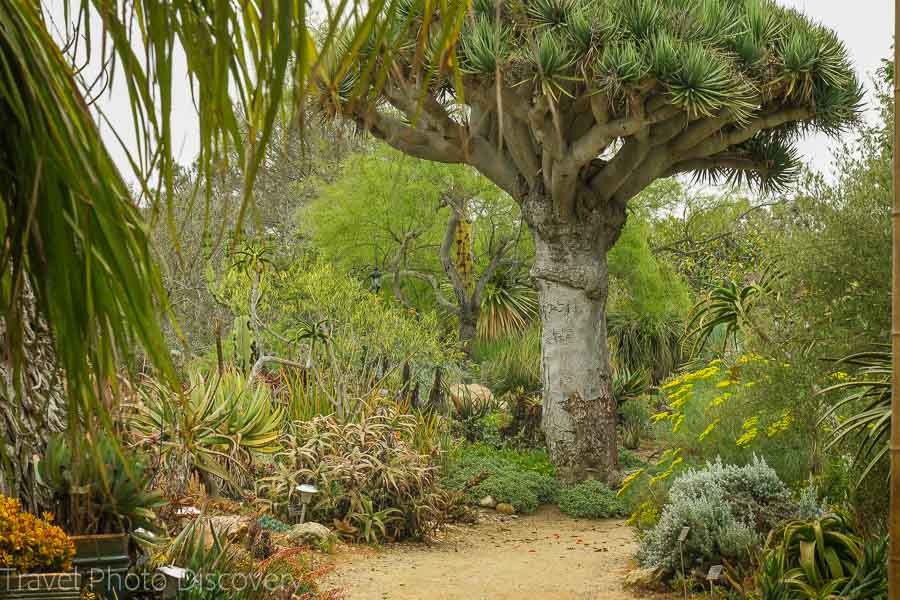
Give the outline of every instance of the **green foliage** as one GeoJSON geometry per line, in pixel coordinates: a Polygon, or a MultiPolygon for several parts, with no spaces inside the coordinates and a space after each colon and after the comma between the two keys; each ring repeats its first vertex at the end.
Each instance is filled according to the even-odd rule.
{"type": "Polygon", "coordinates": [[[723,558],[737,562],[746,561],[752,548],[761,543],[761,534],[792,515],[793,507],[790,493],[774,471],[763,460],[755,458],[751,464],[741,467],[724,464],[720,461],[708,464],[702,469],[690,469],[674,480],[669,492],[668,502],[663,508],[658,522],[643,538],[639,556],[643,564],[662,567],[671,573],[680,569],[680,560],[678,537],[683,527],[691,527],[691,532],[684,544],[685,569],[691,569],[695,566],[723,558]]]}
{"type": "Polygon", "coordinates": [[[540,504],[553,501],[557,491],[557,484],[554,478],[555,471],[545,451],[536,450],[523,452],[511,450],[502,450],[480,445],[468,445],[457,449],[451,456],[443,481],[445,486],[465,493],[470,502],[474,503],[486,496],[492,496],[496,501],[509,503],[519,512],[533,512],[540,504]]]}
{"type": "Polygon", "coordinates": [[[623,321],[638,319],[647,323],[642,329],[651,330],[660,326],[656,324],[683,317],[690,308],[691,300],[687,286],[682,279],[665,260],[654,254],[649,243],[652,236],[649,224],[641,215],[633,215],[628,221],[619,239],[608,255],[610,279],[610,313],[622,315],[623,321]]]}
{"type": "MultiPolygon", "coordinates": [[[[816,599],[839,593],[855,576],[858,567],[863,566],[864,550],[863,542],[853,531],[844,518],[838,515],[829,515],[813,521],[791,521],[770,537],[768,554],[778,563],[777,575],[794,598],[816,599]]],[[[861,574],[855,585],[862,584],[868,574],[861,574]]],[[[867,568],[871,569],[873,565],[869,563],[867,568]]]]}
{"type": "MultiPolygon", "coordinates": [[[[416,372],[430,373],[434,366],[444,364],[455,357],[457,344],[453,334],[445,334],[438,317],[433,311],[412,313],[371,293],[362,282],[339,271],[335,266],[319,261],[309,261],[301,257],[276,265],[263,274],[259,284],[261,296],[258,307],[259,319],[267,325],[262,335],[267,352],[286,357],[302,352],[315,371],[329,370],[329,379],[319,391],[345,404],[351,391],[357,398],[370,394],[370,378],[377,367],[386,364],[393,368],[387,375],[395,380],[401,376],[397,366],[409,361],[416,372]]],[[[216,293],[239,314],[248,314],[251,279],[241,271],[231,270],[222,277],[216,293]]]]}
{"type": "Polygon", "coordinates": [[[296,485],[312,482],[321,491],[313,500],[308,512],[309,518],[334,524],[339,534],[349,539],[370,543],[422,537],[431,532],[448,518],[454,508],[455,498],[440,488],[433,457],[416,449],[415,441],[422,423],[417,417],[400,411],[393,405],[374,405],[361,416],[359,422],[342,424],[330,416],[318,417],[306,422],[295,422],[282,437],[283,450],[276,455],[275,475],[257,481],[257,495],[268,502],[276,515],[286,516],[296,497],[296,485]]]}
{"type": "Polygon", "coordinates": [[[257,521],[257,523],[260,528],[281,533],[288,532],[291,528],[291,526],[269,515],[262,515],[257,521]]]}
{"type": "Polygon", "coordinates": [[[615,492],[611,490],[603,483],[594,480],[591,480],[564,488],[557,493],[556,500],[559,507],[563,512],[575,518],[602,519],[623,516],[626,512],[625,503],[617,497],[615,492]]]}
{"type": "Polygon", "coordinates": [[[840,359],[836,366],[846,365],[856,370],[853,377],[842,371],[836,371],[832,376],[839,382],[818,392],[824,394],[841,392],[845,395],[824,414],[821,421],[831,421],[842,408],[851,405],[855,409],[852,415],[838,422],[828,448],[840,444],[847,438],[857,438],[858,446],[855,461],[861,465],[865,463],[858,480],[864,480],[880,461],[887,455],[889,448],[888,440],[891,424],[891,396],[892,356],[890,350],[857,354],[840,359]]]}
{"type": "Polygon", "coordinates": [[[717,329],[724,328],[724,342],[721,352],[725,352],[730,341],[734,347],[738,344],[737,337],[738,333],[753,333],[757,335],[766,336],[755,321],[754,306],[759,300],[772,292],[773,285],[781,275],[777,270],[767,267],[757,281],[743,286],[732,281],[711,290],[704,299],[697,303],[692,311],[686,326],[685,338],[689,340],[693,339],[693,354],[702,349],[717,329]]]}
{"type": "Polygon", "coordinates": [[[161,493],[150,489],[150,479],[142,454],[121,448],[111,434],[100,432],[86,435],[74,453],[69,438],[62,434],[55,435],[49,442],[39,466],[40,480],[51,489],[58,522],[72,534],[126,533],[140,527],[152,529],[156,527],[155,509],[166,504],[161,493]]]}
{"type": "Polygon", "coordinates": [[[188,478],[195,471],[224,480],[232,486],[238,486],[251,463],[253,453],[272,453],[276,451],[284,417],[284,410],[273,402],[269,388],[263,383],[248,380],[238,372],[227,370],[221,375],[191,372],[187,391],[178,392],[152,381],[142,389],[142,402],[131,419],[133,428],[141,438],[139,444],[160,451],[164,463],[170,468],[169,479],[188,478]],[[185,466],[189,469],[187,473],[179,471],[185,466]]]}
{"type": "MultiPolygon", "coordinates": [[[[384,145],[377,145],[373,151],[350,157],[337,177],[320,187],[312,201],[297,213],[301,230],[308,235],[322,258],[342,272],[370,272],[376,266],[390,285],[399,272],[399,286],[385,285],[390,289],[399,290],[403,301],[407,301],[419,311],[428,312],[439,305],[429,278],[433,277],[435,282],[448,282],[438,251],[446,235],[451,212],[448,199],[467,208],[466,217],[472,221],[472,252],[475,264],[473,276],[479,277],[487,267],[501,239],[513,239],[510,256],[530,253],[529,240],[519,235],[520,219],[518,208],[511,198],[469,167],[421,161],[402,154],[384,145]]],[[[486,287],[482,302],[485,313],[479,324],[479,335],[486,340],[521,330],[533,319],[536,309],[535,293],[516,269],[503,268],[497,271],[486,287]]]]}
{"type": "Polygon", "coordinates": [[[526,393],[535,392],[541,388],[541,331],[539,326],[533,324],[523,334],[492,342],[481,342],[476,345],[474,356],[481,361],[481,379],[498,397],[521,388],[526,393]]]}

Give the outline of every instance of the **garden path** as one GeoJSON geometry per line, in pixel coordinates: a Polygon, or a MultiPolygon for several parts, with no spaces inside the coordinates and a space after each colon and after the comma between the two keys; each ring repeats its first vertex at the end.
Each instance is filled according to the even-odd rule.
{"type": "Polygon", "coordinates": [[[636,549],[636,540],[631,529],[621,520],[574,520],[553,507],[545,506],[530,516],[505,517],[491,511],[483,512],[478,524],[448,528],[442,538],[429,544],[393,544],[380,549],[353,546],[340,549],[335,557],[336,569],[325,581],[324,589],[340,587],[348,600],[631,600],[650,597],[623,590],[620,582],[627,570],[634,567],[632,558],[636,549]]]}

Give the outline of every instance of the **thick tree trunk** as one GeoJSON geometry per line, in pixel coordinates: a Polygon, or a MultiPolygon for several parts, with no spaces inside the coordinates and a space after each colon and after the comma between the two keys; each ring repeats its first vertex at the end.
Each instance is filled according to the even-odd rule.
{"type": "Polygon", "coordinates": [[[479,314],[477,307],[461,307],[459,318],[459,333],[460,343],[464,353],[468,355],[471,353],[473,344],[477,333],[477,325],[479,314]]]}
{"type": "MultiPolygon", "coordinates": [[[[532,210],[525,214],[532,229],[535,245],[535,260],[531,274],[538,288],[542,326],[543,428],[551,457],[562,478],[569,481],[593,479],[615,482],[619,478],[616,439],[616,408],[613,396],[605,311],[608,294],[607,252],[615,241],[624,221],[624,213],[612,223],[592,219],[588,222],[562,222],[543,211],[538,215],[532,210]]],[[[543,206],[553,205],[544,201],[543,206]]]]}

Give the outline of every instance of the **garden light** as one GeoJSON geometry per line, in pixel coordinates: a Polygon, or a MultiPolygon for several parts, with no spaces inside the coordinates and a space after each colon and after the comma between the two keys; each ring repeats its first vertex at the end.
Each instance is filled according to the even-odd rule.
{"type": "Polygon", "coordinates": [[[299,493],[300,506],[299,511],[299,523],[303,523],[305,520],[305,514],[307,506],[311,501],[313,496],[320,491],[313,485],[309,484],[302,484],[296,486],[295,490],[299,493]]]}

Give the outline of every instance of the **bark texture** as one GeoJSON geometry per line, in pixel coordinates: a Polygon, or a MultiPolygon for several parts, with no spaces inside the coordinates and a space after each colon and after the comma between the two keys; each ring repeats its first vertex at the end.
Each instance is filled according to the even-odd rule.
{"type": "Polygon", "coordinates": [[[569,223],[559,219],[545,199],[533,197],[522,206],[534,236],[535,254],[532,276],[538,288],[542,325],[543,428],[551,457],[562,478],[568,481],[588,479],[614,480],[618,474],[616,435],[616,406],[612,391],[611,367],[607,341],[606,306],[608,295],[608,272],[606,254],[618,236],[625,219],[624,209],[616,213],[595,213],[592,217],[569,223]]]}
{"type": "MultiPolygon", "coordinates": [[[[24,343],[26,351],[25,363],[17,381],[9,362],[0,363],[0,380],[2,384],[0,395],[0,434],[3,446],[0,452],[0,493],[20,499],[25,508],[38,514],[50,505],[50,494],[46,487],[39,484],[36,471],[38,459],[43,453],[50,436],[64,429],[66,415],[65,390],[62,374],[58,369],[51,332],[45,321],[36,314],[34,297],[29,286],[25,285],[21,300],[24,317],[24,343]]],[[[6,343],[7,331],[5,319],[0,319],[0,339],[6,343]]]]}

